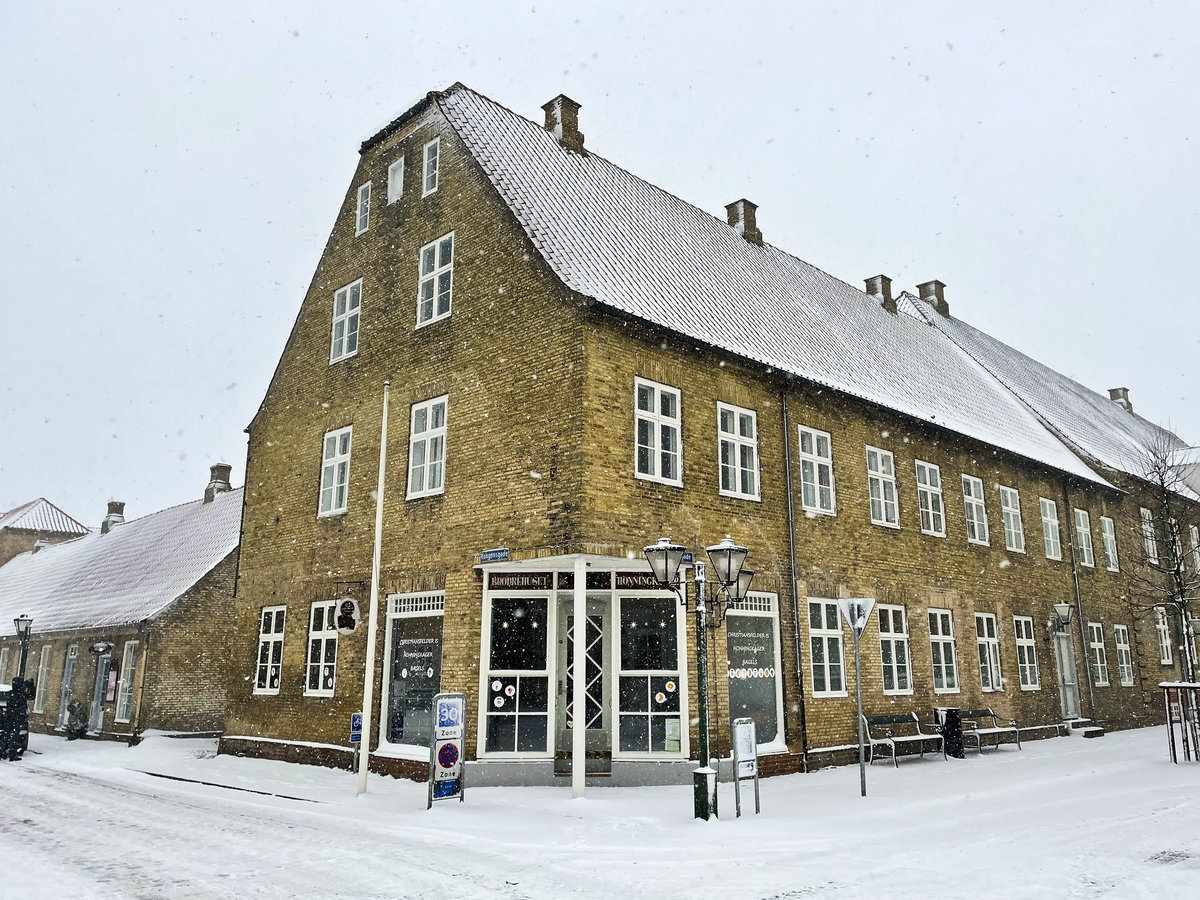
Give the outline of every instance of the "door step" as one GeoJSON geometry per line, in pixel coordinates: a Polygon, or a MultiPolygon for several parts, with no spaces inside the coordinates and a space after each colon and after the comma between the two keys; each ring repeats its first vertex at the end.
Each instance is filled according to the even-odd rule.
{"type": "MultiPolygon", "coordinates": [[[[601,777],[611,775],[612,756],[610,751],[602,751],[592,750],[585,753],[585,771],[588,777],[601,777]]],[[[554,776],[565,777],[572,775],[572,757],[570,751],[557,751],[554,763],[554,776]]]]}
{"type": "Polygon", "coordinates": [[[1106,732],[1104,728],[1099,726],[1093,726],[1080,729],[1080,733],[1083,738],[1099,738],[1104,736],[1106,732]]]}
{"type": "Polygon", "coordinates": [[[1079,731],[1091,725],[1092,720],[1088,718],[1081,718],[1068,719],[1065,723],[1069,731],[1079,731]]]}

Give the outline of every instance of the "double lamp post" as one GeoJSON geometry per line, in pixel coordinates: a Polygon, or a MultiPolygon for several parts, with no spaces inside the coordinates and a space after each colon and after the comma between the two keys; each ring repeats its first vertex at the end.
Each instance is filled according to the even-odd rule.
{"type": "MultiPolygon", "coordinates": [[[[692,579],[695,603],[699,749],[698,758],[700,765],[693,776],[695,817],[707,820],[716,812],[716,770],[711,766],[708,707],[709,694],[707,653],[709,628],[719,628],[729,605],[746,597],[754,573],[742,566],[749,551],[727,536],[720,542],[705,549],[718,583],[712,595],[713,617],[711,625],[708,620],[708,604],[705,562],[694,560],[692,579]]],[[[684,608],[688,608],[687,582],[682,576],[681,567],[689,554],[686,548],[664,537],[655,544],[644,547],[644,554],[651,567],[654,578],[660,585],[675,592],[684,608]]]]}

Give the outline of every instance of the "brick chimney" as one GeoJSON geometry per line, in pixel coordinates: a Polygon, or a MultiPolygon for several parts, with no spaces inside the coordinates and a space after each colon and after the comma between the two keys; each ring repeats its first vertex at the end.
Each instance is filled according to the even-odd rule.
{"type": "Polygon", "coordinates": [[[578,122],[579,104],[561,93],[542,107],[545,112],[545,130],[553,134],[564,148],[573,152],[584,154],[584,135],[579,131],[578,122]]]}
{"type": "Polygon", "coordinates": [[[1133,412],[1132,402],[1129,398],[1129,389],[1125,387],[1109,388],[1109,396],[1111,400],[1121,405],[1127,411],[1131,413],[1133,412]]]}
{"type": "Polygon", "coordinates": [[[883,275],[877,275],[872,277],[865,279],[866,293],[880,302],[884,310],[893,314],[897,313],[897,304],[892,295],[890,278],[883,275]]]}
{"type": "Polygon", "coordinates": [[[210,466],[210,480],[204,491],[204,503],[211,503],[217,494],[231,491],[230,476],[232,467],[228,464],[221,463],[210,466]]]}
{"type": "Polygon", "coordinates": [[[938,280],[934,280],[917,285],[920,298],[934,306],[938,313],[945,318],[950,318],[949,306],[944,297],[944,290],[946,285],[938,280]]]}
{"type": "Polygon", "coordinates": [[[109,501],[107,504],[107,513],[101,525],[101,534],[107,534],[112,528],[125,522],[123,512],[125,503],[120,501],[109,501]]]}
{"type": "Polygon", "coordinates": [[[748,241],[756,245],[761,246],[763,242],[762,232],[756,227],[756,215],[757,205],[743,198],[726,206],[728,224],[736,230],[748,241]]]}

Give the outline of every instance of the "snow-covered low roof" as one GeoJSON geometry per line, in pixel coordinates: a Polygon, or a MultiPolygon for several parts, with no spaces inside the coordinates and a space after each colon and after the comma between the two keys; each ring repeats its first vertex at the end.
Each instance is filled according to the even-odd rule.
{"type": "Polygon", "coordinates": [[[436,101],[537,249],[566,286],[606,307],[726,351],[970,437],[1090,481],[1106,483],[1039,422],[1037,416],[938,330],[916,317],[889,313],[868,294],[769,244],[754,245],[726,223],[593,154],[570,153],[542,127],[458,84],[436,97],[436,101]]]}
{"type": "Polygon", "coordinates": [[[88,533],[88,528],[45,499],[38,498],[0,515],[0,529],[7,529],[58,534],[81,535],[88,533]]]}
{"type": "Polygon", "coordinates": [[[239,545],[242,489],[217,494],[210,504],[199,500],[157,512],[113,527],[106,535],[98,531],[70,541],[22,554],[0,567],[0,635],[14,635],[13,618],[24,614],[33,618],[33,634],[135,623],[155,616],[184,593],[239,545]]]}

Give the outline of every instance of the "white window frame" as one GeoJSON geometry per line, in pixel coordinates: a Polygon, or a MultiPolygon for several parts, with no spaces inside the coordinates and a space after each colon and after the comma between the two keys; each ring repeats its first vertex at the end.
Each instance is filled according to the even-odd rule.
{"type": "Polygon", "coordinates": [[[348,508],[349,472],[352,449],[352,425],[326,432],[322,441],[322,460],[318,509],[318,517],[324,517],[345,514],[348,508]]]}
{"type": "Polygon", "coordinates": [[[357,355],[361,316],[361,305],[363,281],[361,278],[335,291],[333,305],[333,313],[331,329],[330,365],[357,355]],[[352,340],[354,349],[348,349],[352,340]],[[341,334],[338,326],[342,325],[341,334]],[[339,303],[342,309],[339,313],[339,303]]]}
{"type": "Polygon", "coordinates": [[[1034,621],[1032,617],[1013,615],[1016,650],[1019,674],[1020,689],[1024,691],[1040,690],[1040,673],[1038,665],[1034,621]]]}
{"type": "Polygon", "coordinates": [[[1101,516],[1100,520],[1102,536],[1102,542],[1105,559],[1105,564],[1108,571],[1119,572],[1119,563],[1114,520],[1106,516],[1101,516]]]}
{"type": "Polygon", "coordinates": [[[986,502],[983,495],[983,488],[981,479],[964,473],[961,477],[968,542],[985,546],[990,546],[990,536],[986,513],[986,502]]]}
{"type": "Polygon", "coordinates": [[[439,178],[440,150],[440,138],[435,138],[425,144],[422,151],[422,197],[428,196],[437,191],[439,178]]]}
{"type": "Polygon", "coordinates": [[[883,691],[884,696],[909,695],[913,694],[912,665],[908,621],[905,607],[900,605],[876,604],[876,620],[879,633],[883,691]],[[902,675],[907,687],[899,687],[902,675]],[[892,688],[887,687],[889,674],[891,674],[892,688]],[[898,613],[900,630],[895,629],[898,613]]]}
{"type": "Polygon", "coordinates": [[[338,599],[312,602],[309,613],[307,640],[305,654],[304,697],[333,697],[335,692],[338,648],[338,632],[336,626],[336,614],[338,599]],[[332,684],[324,684],[326,678],[323,670],[324,666],[330,666],[332,670],[328,677],[332,684]],[[332,641],[332,662],[326,658],[328,654],[328,647],[332,641]],[[314,671],[318,677],[318,687],[312,687],[314,671]],[[320,627],[315,624],[319,613],[320,627]]]}
{"type": "Polygon", "coordinates": [[[1157,538],[1153,513],[1147,508],[1141,507],[1140,512],[1144,551],[1147,563],[1158,564],[1159,560],[1157,545],[1157,538]]]}
{"type": "Polygon", "coordinates": [[[957,662],[953,610],[932,607],[927,610],[927,619],[929,626],[934,694],[956,694],[961,692],[961,681],[959,677],[957,662]],[[942,671],[943,687],[937,687],[937,671],[940,660],[942,671]]]}
{"type": "Polygon", "coordinates": [[[805,512],[836,516],[836,491],[832,466],[832,436],[827,432],[801,425],[798,429],[798,439],[801,481],[801,506],[805,512]],[[822,474],[826,479],[828,497],[822,497],[822,474]],[[826,452],[821,454],[822,444],[826,452]]]}
{"type": "Polygon", "coordinates": [[[920,529],[922,533],[940,537],[946,537],[944,496],[939,466],[917,459],[915,464],[920,516],[920,529]]]}
{"type": "Polygon", "coordinates": [[[34,701],[32,712],[37,713],[43,713],[45,704],[46,683],[48,679],[50,661],[51,645],[47,644],[41,647],[38,663],[34,701]]]}
{"type": "Polygon", "coordinates": [[[1089,641],[1089,660],[1093,684],[1098,687],[1104,687],[1109,686],[1109,680],[1107,658],[1104,643],[1103,627],[1102,623],[1089,621],[1087,624],[1089,641]]]}
{"type": "Polygon", "coordinates": [[[138,641],[126,641],[123,650],[121,667],[117,692],[117,700],[114,719],[115,723],[128,723],[131,718],[133,703],[133,692],[137,667],[138,641]]]}
{"type": "Polygon", "coordinates": [[[1170,626],[1166,609],[1158,605],[1154,610],[1155,625],[1159,646],[1161,664],[1167,666],[1173,665],[1173,643],[1170,626]]]}
{"type": "Polygon", "coordinates": [[[1004,687],[999,648],[999,637],[997,621],[995,614],[975,612],[977,650],[980,667],[981,690],[986,693],[1003,691],[1004,687]]]}
{"type": "Polygon", "coordinates": [[[760,500],[760,490],[757,421],[755,411],[730,404],[717,402],[718,449],[718,474],[719,494],[741,499],[760,500]],[[732,417],[733,432],[725,431],[723,419],[726,415],[732,417]],[[728,472],[734,487],[729,489],[725,485],[728,472]],[[726,463],[727,448],[732,456],[732,465],[726,463]],[[746,435],[742,432],[748,421],[751,434],[746,435]],[[750,491],[745,490],[747,478],[750,482],[750,491]]]}
{"type": "Polygon", "coordinates": [[[848,697],[846,670],[844,663],[842,621],[837,601],[833,599],[809,597],[809,628],[810,672],[812,679],[810,683],[811,694],[814,698],[825,697],[848,697]],[[812,649],[816,641],[821,641],[823,661],[819,664],[812,649]],[[819,606],[821,620],[818,627],[813,626],[812,610],[814,605],[819,606]],[[832,682],[831,674],[836,671],[841,683],[841,690],[835,690],[828,687],[832,682]],[[816,690],[818,667],[823,677],[824,690],[816,690]],[[831,612],[839,626],[835,629],[826,627],[831,612]],[[835,661],[831,658],[833,649],[836,649],[837,657],[835,661]]]}
{"type": "Polygon", "coordinates": [[[259,613],[259,636],[257,654],[255,661],[255,679],[252,693],[256,695],[277,695],[282,681],[282,650],[286,625],[287,605],[275,605],[260,608],[259,613]],[[271,687],[271,670],[274,666],[278,668],[275,687],[271,687]]]}
{"type": "Polygon", "coordinates": [[[1060,526],[1057,511],[1057,505],[1055,501],[1043,497],[1039,498],[1044,540],[1045,554],[1047,559],[1062,560],[1060,526]]]}
{"type": "Polygon", "coordinates": [[[999,486],[1003,522],[1005,534],[1005,546],[1007,550],[1014,552],[1025,553],[1025,540],[1020,505],[1019,493],[1016,489],[1004,486],[999,486]]]}
{"type": "Polygon", "coordinates": [[[1074,525],[1077,551],[1079,551],[1080,563],[1084,566],[1091,568],[1095,566],[1093,545],[1090,530],[1090,514],[1085,510],[1076,507],[1073,511],[1074,515],[1074,525]]]}
{"type": "Polygon", "coordinates": [[[1193,576],[1200,575],[1200,528],[1195,525],[1189,525],[1189,532],[1193,571],[1193,576]]]}
{"type": "MultiPolygon", "coordinates": [[[[477,757],[487,759],[519,759],[544,758],[552,755],[555,738],[555,698],[553,682],[557,664],[557,646],[553,635],[557,634],[558,623],[555,593],[547,591],[494,591],[485,589],[481,628],[481,657],[479,689],[479,698],[489,697],[487,683],[498,677],[546,679],[548,688],[547,711],[529,713],[547,716],[546,747],[533,751],[507,750],[487,750],[489,714],[482,711],[487,702],[481,699],[477,727],[477,757]],[[492,631],[493,605],[495,600],[526,599],[547,605],[545,666],[537,669],[505,669],[492,666],[492,631]]],[[[686,687],[683,683],[686,676],[686,660],[681,665],[680,681],[681,701],[681,721],[686,724],[686,687]]],[[[686,647],[684,633],[679,632],[680,620],[687,617],[676,615],[678,641],[677,647],[686,647]]],[[[617,697],[612,698],[612,716],[619,717],[617,697]]],[[[614,604],[616,621],[620,621],[620,601],[614,604]]],[[[619,667],[619,650],[614,648],[613,655],[614,665],[619,667]]],[[[613,721],[613,731],[618,728],[618,722],[613,721]]],[[[613,639],[619,642],[619,630],[617,636],[613,639]]],[[[614,733],[614,747],[617,738],[614,733]]],[[[683,732],[686,739],[686,727],[683,732]]]]}
{"type": "Polygon", "coordinates": [[[865,447],[867,466],[869,494],[869,513],[872,524],[899,529],[900,525],[894,459],[893,452],[868,445],[865,447]]]}
{"type": "Polygon", "coordinates": [[[1113,626],[1114,640],[1117,657],[1119,680],[1121,686],[1128,687],[1134,685],[1134,671],[1129,630],[1126,625],[1118,624],[1113,626]]]}
{"type": "Polygon", "coordinates": [[[358,188],[357,197],[355,223],[355,236],[361,235],[366,232],[369,226],[371,182],[367,181],[358,188]]]}
{"type": "Polygon", "coordinates": [[[418,256],[418,291],[416,311],[416,328],[420,328],[449,317],[452,312],[453,301],[454,259],[456,253],[455,232],[452,231],[421,247],[418,256]],[[448,276],[448,286],[444,293],[441,289],[443,276],[448,276]],[[445,296],[445,310],[438,312],[443,292],[445,296]],[[428,304],[428,316],[422,309],[428,304]],[[448,246],[448,254],[444,252],[448,246]]]}
{"type": "Polygon", "coordinates": [[[404,172],[405,157],[403,155],[390,164],[387,171],[388,204],[396,202],[403,194],[404,172]]]}
{"type": "Polygon", "coordinates": [[[411,408],[409,454],[406,483],[407,487],[406,499],[410,500],[445,493],[447,431],[448,427],[448,393],[432,399],[413,404],[411,408]],[[419,470],[420,485],[413,485],[419,470]],[[441,425],[434,425],[440,412],[441,425]],[[416,462],[419,454],[420,462],[416,462]]]}
{"type": "Polygon", "coordinates": [[[634,383],[634,457],[636,478],[681,487],[683,483],[682,400],[680,389],[635,376],[634,383]],[[677,452],[673,453],[676,477],[664,476],[662,472],[663,462],[662,437],[673,432],[677,452]],[[661,399],[665,395],[674,397],[675,416],[663,413],[661,399]],[[641,426],[643,422],[647,424],[653,442],[645,444],[641,442],[641,426]],[[641,407],[642,391],[650,391],[651,409],[645,409],[641,407]],[[643,469],[641,450],[644,446],[647,451],[648,468],[643,469]]]}

